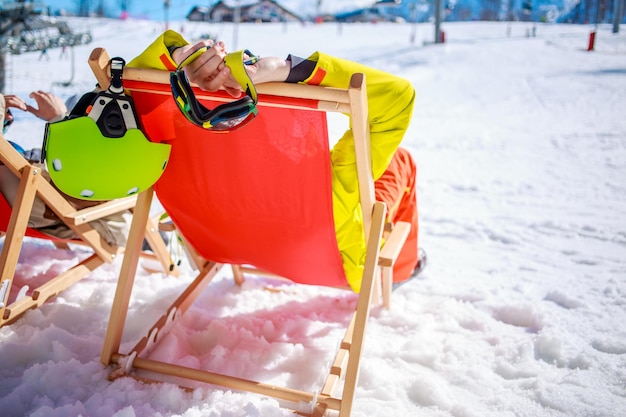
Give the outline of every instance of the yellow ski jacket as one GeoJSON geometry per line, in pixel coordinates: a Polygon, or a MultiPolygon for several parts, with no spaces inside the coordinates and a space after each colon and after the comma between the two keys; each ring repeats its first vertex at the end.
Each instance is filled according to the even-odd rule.
{"type": "MultiPolygon", "coordinates": [[[[354,62],[330,56],[321,52],[316,52],[307,59],[317,63],[311,75],[303,83],[342,88],[347,88],[352,74],[359,72],[365,74],[368,101],[371,142],[371,153],[373,176],[374,180],[378,179],[386,169],[399,145],[411,121],[415,96],[414,89],[409,81],[385,72],[354,62]]],[[[348,283],[354,291],[360,292],[366,247],[360,204],[355,152],[352,132],[349,128],[331,150],[332,181],[334,221],[337,234],[338,247],[342,257],[348,283]]],[[[176,68],[176,64],[171,58],[167,48],[174,46],[183,46],[189,44],[179,33],[169,30],[163,33],[140,55],[128,63],[128,67],[134,67],[172,70],[176,68]]]]}

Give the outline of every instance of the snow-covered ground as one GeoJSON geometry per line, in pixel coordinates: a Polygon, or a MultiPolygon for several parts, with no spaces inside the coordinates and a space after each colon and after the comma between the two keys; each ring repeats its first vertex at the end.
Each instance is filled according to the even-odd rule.
{"type": "MultiPolygon", "coordinates": [[[[494,23],[445,23],[446,44],[432,46],[433,25],[241,25],[237,32],[232,26],[179,23],[171,25],[191,40],[206,33],[262,55],[306,55],[318,49],[395,73],[411,80],[417,92],[414,120],[403,144],[411,150],[419,166],[420,242],[429,254],[429,264],[423,276],[394,292],[392,310],[374,309],[367,334],[353,416],[555,417],[626,416],[626,35],[600,26],[594,52],[586,52],[591,26],[543,25],[494,23]]],[[[99,354],[120,264],[118,259],[11,325],[0,329],[0,415],[8,416],[263,416],[292,416],[273,399],[207,387],[189,393],[171,385],[146,385],[127,378],[109,382],[99,354]]],[[[268,280],[248,280],[242,289],[233,287],[231,273],[226,269],[153,355],[303,389],[318,386],[356,296],[327,289],[282,284],[278,293],[264,290],[268,280]]],[[[7,57],[7,92],[26,96],[34,89],[51,90],[65,98],[92,88],[95,82],[85,62],[93,46],[105,46],[111,55],[132,59],[160,33],[162,25],[144,21],[91,21],[94,43],[74,49],[74,66],[69,51],[49,50],[47,59],[36,53],[7,57]]],[[[193,275],[186,262],[180,279],[140,271],[130,306],[136,318],[122,344],[128,348],[150,322],[145,316],[159,313],[193,275]]],[[[32,284],[86,256],[85,250],[59,251],[46,242],[26,241],[15,281],[32,284]]],[[[25,147],[41,145],[44,123],[16,111],[16,122],[7,136],[25,147]]],[[[335,137],[345,128],[345,120],[330,118],[335,137]]]]}

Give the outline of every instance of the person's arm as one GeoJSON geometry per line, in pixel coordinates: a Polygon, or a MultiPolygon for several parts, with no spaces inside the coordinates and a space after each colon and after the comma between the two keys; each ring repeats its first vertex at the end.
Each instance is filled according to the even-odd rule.
{"type": "MultiPolygon", "coordinates": [[[[412,119],[415,92],[411,83],[407,80],[382,70],[377,69],[355,62],[331,56],[320,52],[316,52],[306,59],[315,62],[315,66],[310,75],[303,82],[307,84],[341,88],[348,88],[353,73],[364,73],[366,83],[370,129],[372,169],[374,179],[378,179],[386,169],[404,136],[412,119]]],[[[353,141],[352,130],[348,129],[334,147],[332,158],[334,167],[355,164],[355,154],[353,141]]]]}
{"type": "Polygon", "coordinates": [[[246,66],[251,80],[256,84],[271,82],[285,82],[290,74],[291,67],[288,61],[284,59],[276,57],[262,57],[253,65],[246,66]]]}
{"type": "MultiPolygon", "coordinates": [[[[246,65],[245,67],[252,83],[256,85],[271,82],[285,82],[289,76],[291,67],[287,60],[276,57],[260,57],[257,62],[251,65],[246,65]]],[[[236,97],[242,94],[242,88],[234,78],[229,73],[222,86],[232,95],[236,97]],[[237,92],[236,96],[233,92],[237,92]]]]}
{"type": "MultiPolygon", "coordinates": [[[[252,80],[256,84],[273,81],[296,83],[342,88],[348,88],[353,73],[365,73],[369,113],[372,168],[374,179],[379,178],[386,169],[404,136],[412,118],[415,91],[409,81],[390,73],[347,60],[317,52],[305,59],[291,55],[286,59],[271,57],[260,58],[256,64],[246,67],[252,80]]],[[[333,149],[333,163],[336,167],[356,164],[352,130],[348,129],[333,149]]],[[[234,81],[231,76],[228,82],[231,88],[235,88],[234,81]]]]}
{"type": "MultiPolygon", "coordinates": [[[[316,52],[304,60],[286,59],[268,57],[260,58],[258,62],[248,68],[252,81],[258,83],[273,81],[300,82],[312,85],[318,85],[341,88],[348,88],[352,73],[365,73],[368,99],[371,140],[373,175],[376,180],[384,172],[401,141],[411,121],[415,94],[411,83],[390,73],[347,60],[338,58],[320,52],[316,52]],[[293,75],[304,69],[305,77],[293,75]],[[299,66],[303,61],[304,67],[299,66]]],[[[234,97],[240,95],[240,87],[233,80],[227,67],[223,66],[223,55],[226,51],[222,44],[221,49],[214,46],[201,57],[189,65],[186,71],[190,80],[208,91],[215,91],[225,84],[234,97]]],[[[138,57],[129,63],[129,66],[174,70],[180,61],[190,53],[193,48],[180,34],[170,30],[165,32],[138,57]],[[172,48],[172,57],[169,49],[174,45],[178,48],[172,48]]],[[[333,165],[350,165],[355,163],[352,131],[349,129],[333,149],[333,165]]]]}

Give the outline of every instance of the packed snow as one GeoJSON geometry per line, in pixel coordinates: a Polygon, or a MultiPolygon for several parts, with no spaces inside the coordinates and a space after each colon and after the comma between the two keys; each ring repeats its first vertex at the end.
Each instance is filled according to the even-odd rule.
{"type": "MultiPolygon", "coordinates": [[[[417,159],[420,214],[420,244],[430,255],[424,275],[394,291],[391,310],[375,306],[368,326],[353,416],[556,417],[610,417],[626,415],[626,49],[625,31],[613,35],[609,26],[598,26],[594,51],[587,51],[591,26],[472,22],[443,24],[446,43],[433,45],[434,25],[391,24],[317,25],[283,24],[243,25],[172,23],[190,40],[209,35],[224,40],[232,49],[247,48],[261,55],[307,55],[317,49],[397,74],[412,81],[417,93],[414,119],[403,143],[417,159]]],[[[173,384],[148,385],[126,377],[110,382],[99,357],[120,265],[120,260],[102,268],[16,322],[0,329],[0,408],[2,416],[229,417],[294,415],[276,400],[204,385],[188,392],[173,384]]],[[[233,284],[231,270],[225,269],[151,356],[305,390],[318,389],[357,298],[351,293],[251,277],[240,289],[233,284]]],[[[162,31],[163,24],[148,21],[74,20],[73,25],[92,28],[94,41],[87,46],[7,57],[7,92],[27,97],[33,89],[51,90],[64,98],[90,90],[96,83],[85,61],[93,47],[106,47],[111,56],[134,57],[162,31]]],[[[140,268],[131,302],[131,320],[121,348],[130,348],[194,274],[184,255],[180,279],[140,268]]],[[[14,284],[33,286],[88,255],[87,249],[59,250],[46,241],[25,240],[14,284]]],[[[16,122],[6,136],[26,147],[41,146],[44,122],[15,110],[16,122]]],[[[332,135],[337,138],[346,126],[345,117],[330,118],[332,135]]]]}

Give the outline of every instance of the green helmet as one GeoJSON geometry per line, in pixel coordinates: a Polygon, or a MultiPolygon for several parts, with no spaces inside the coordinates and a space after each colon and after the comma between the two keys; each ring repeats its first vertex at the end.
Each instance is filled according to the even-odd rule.
{"type": "Polygon", "coordinates": [[[84,95],[73,109],[68,118],[58,122],[47,124],[43,148],[49,173],[54,184],[62,191],[72,197],[88,200],[110,200],[135,194],[152,186],[160,177],[164,171],[170,155],[171,145],[150,142],[138,127],[137,120],[132,99],[124,94],[122,82],[123,59],[114,57],[111,61],[112,82],[107,91],[89,93],[84,95]]]}
{"type": "Polygon", "coordinates": [[[49,124],[47,128],[45,149],[47,166],[52,180],[59,189],[72,197],[88,200],[110,200],[134,194],[149,188],[160,178],[168,162],[171,145],[149,142],[142,131],[136,128],[125,131],[122,137],[114,138],[104,136],[96,123],[92,118],[85,116],[49,124]]]}

